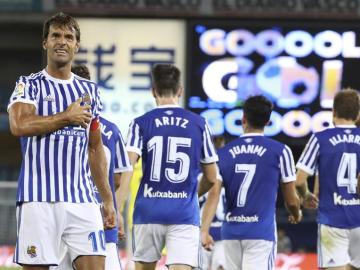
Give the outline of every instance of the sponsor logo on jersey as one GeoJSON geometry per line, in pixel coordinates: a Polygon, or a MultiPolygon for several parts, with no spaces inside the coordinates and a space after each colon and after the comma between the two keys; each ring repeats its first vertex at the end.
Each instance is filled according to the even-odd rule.
{"type": "Polygon", "coordinates": [[[226,221],[229,222],[247,223],[259,222],[259,218],[258,215],[248,216],[240,215],[242,216],[231,216],[231,212],[230,212],[226,214],[226,221]]]}
{"type": "Polygon", "coordinates": [[[64,127],[66,128],[62,129],[52,132],[53,135],[57,135],[70,136],[84,137],[86,136],[85,131],[85,129],[81,127],[64,127]]]}
{"type": "Polygon", "coordinates": [[[145,184],[144,187],[144,192],[143,196],[146,198],[159,198],[178,199],[184,199],[188,198],[188,194],[184,191],[180,192],[172,192],[168,190],[169,191],[163,192],[159,191],[155,191],[154,192],[153,187],[149,187],[148,184],[145,184]]]}
{"type": "Polygon", "coordinates": [[[337,205],[349,206],[354,205],[360,205],[360,199],[353,198],[351,199],[343,199],[341,195],[336,193],[333,194],[334,204],[337,205]]]}
{"type": "Polygon", "coordinates": [[[37,257],[36,246],[28,246],[27,250],[27,254],[32,258],[33,258],[37,257]]]}

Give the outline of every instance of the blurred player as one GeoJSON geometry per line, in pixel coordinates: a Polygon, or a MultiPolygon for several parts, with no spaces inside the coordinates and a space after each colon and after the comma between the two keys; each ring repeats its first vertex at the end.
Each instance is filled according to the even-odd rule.
{"type": "Polygon", "coordinates": [[[179,107],[178,102],[183,91],[180,82],[180,71],[173,65],[158,64],[152,69],[152,93],[155,98],[158,107],[135,119],[130,126],[127,145],[130,161],[133,165],[141,155],[143,159],[143,175],[135,204],[133,223],[133,258],[137,270],[155,269],[156,263],[160,258],[163,247],[167,246],[167,259],[166,264],[171,269],[191,269],[199,266],[201,248],[199,233],[199,208],[197,196],[197,175],[200,164],[205,176],[204,180],[200,182],[198,193],[201,195],[207,191],[216,180],[216,162],[218,158],[211,140],[211,136],[208,126],[203,118],[193,113],[179,107]]]}
{"type": "Polygon", "coordinates": [[[80,29],[75,19],[63,13],[58,13],[45,22],[43,34],[43,47],[47,54],[47,65],[45,69],[29,76],[21,76],[17,82],[8,107],[11,133],[21,138],[23,160],[19,180],[17,200],[17,214],[18,236],[14,260],[26,270],[44,270],[59,263],[62,245],[66,245],[72,260],[78,270],[104,270],[105,253],[103,223],[100,211],[93,193],[92,182],[87,169],[89,164],[93,179],[104,201],[103,206],[106,227],[114,227],[116,218],[113,199],[107,176],[106,161],[99,123],[99,110],[100,102],[96,84],[90,81],[85,82],[71,74],[71,64],[80,44],[80,29]]]}
{"type": "MultiPolygon", "coordinates": [[[[201,269],[206,270],[210,269],[215,270],[223,270],[225,263],[225,256],[224,251],[223,244],[221,240],[221,229],[222,223],[224,219],[225,213],[225,191],[222,187],[219,200],[213,202],[214,206],[204,203],[206,202],[207,194],[206,194],[199,198],[201,213],[204,209],[205,205],[208,207],[216,207],[216,212],[209,229],[210,234],[214,241],[214,244],[211,250],[202,249],[202,261],[203,261],[201,269]]],[[[216,149],[223,147],[225,143],[225,138],[222,136],[214,136],[213,140],[215,145],[216,149]]],[[[203,176],[200,174],[200,178],[203,176]]]]}
{"type": "MultiPolygon", "coordinates": [[[[109,183],[112,190],[114,202],[115,202],[115,192],[120,185],[121,179],[121,173],[128,171],[132,171],[121,133],[117,126],[113,123],[99,116],[103,143],[109,171],[109,183]]],[[[106,253],[105,266],[105,270],[112,270],[121,269],[120,261],[118,255],[118,250],[117,246],[118,240],[118,227],[105,230],[106,253]]],[[[90,74],[88,68],[84,65],[78,65],[76,66],[72,66],[72,72],[77,75],[90,81],[90,74]]],[[[120,223],[120,227],[119,236],[121,240],[124,239],[125,235],[122,217],[123,216],[119,215],[120,223]]],[[[100,195],[96,190],[97,201],[102,202],[100,195]]],[[[59,266],[58,270],[63,269],[68,269],[70,268],[60,268],[59,266]]],[[[66,263],[68,267],[69,263],[66,263]]]]}
{"type": "MultiPolygon", "coordinates": [[[[274,269],[276,249],[276,233],[275,210],[278,187],[281,186],[286,206],[290,213],[289,220],[293,223],[298,223],[302,217],[299,200],[295,188],[295,170],[293,158],[290,148],[283,144],[263,136],[264,128],[269,121],[272,108],[272,103],[263,96],[254,96],[247,99],[244,104],[244,115],[242,120],[244,135],[227,144],[218,151],[219,157],[219,167],[226,198],[226,213],[222,228],[222,240],[224,244],[226,262],[225,269],[242,269],[247,270],[274,269]]],[[[208,224],[202,224],[202,242],[207,248],[211,243],[211,237],[205,235],[208,224]]],[[[209,223],[210,207],[208,211],[204,211],[202,221],[209,223]]],[[[210,190],[208,197],[219,196],[219,188],[210,190]],[[213,190],[218,190],[218,195],[214,194],[213,190]]]]}
{"type": "Polygon", "coordinates": [[[357,176],[359,172],[360,152],[360,129],[355,127],[355,122],[358,117],[360,106],[360,100],[357,91],[348,89],[340,92],[335,96],[333,108],[333,122],[335,127],[316,133],[311,137],[298,162],[297,184],[299,192],[304,201],[304,206],[311,208],[317,207],[317,199],[307,188],[307,178],[317,170],[319,175],[318,246],[318,264],[320,268],[337,270],[356,269],[360,268],[360,198],[357,192],[357,176]]]}

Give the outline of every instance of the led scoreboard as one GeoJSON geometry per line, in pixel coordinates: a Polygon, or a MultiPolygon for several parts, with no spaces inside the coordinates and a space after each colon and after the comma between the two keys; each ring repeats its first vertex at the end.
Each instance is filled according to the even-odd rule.
{"type": "Polygon", "coordinates": [[[243,133],[241,122],[243,100],[252,95],[263,94],[273,101],[274,107],[270,122],[265,131],[267,136],[271,136],[289,144],[302,144],[312,132],[321,130],[331,125],[333,96],[344,87],[360,88],[360,52],[359,27],[354,23],[308,21],[207,21],[193,21],[188,24],[187,92],[186,103],[187,108],[204,116],[208,121],[214,135],[238,136],[243,133]]]}

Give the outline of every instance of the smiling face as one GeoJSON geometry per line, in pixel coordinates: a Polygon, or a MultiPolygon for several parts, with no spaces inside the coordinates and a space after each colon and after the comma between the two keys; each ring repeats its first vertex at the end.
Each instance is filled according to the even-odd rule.
{"type": "Polygon", "coordinates": [[[49,32],[47,38],[43,42],[43,47],[47,52],[47,59],[48,63],[60,67],[65,66],[71,64],[75,54],[78,50],[80,45],[76,37],[76,30],[67,26],[62,26],[50,25],[49,32]]]}

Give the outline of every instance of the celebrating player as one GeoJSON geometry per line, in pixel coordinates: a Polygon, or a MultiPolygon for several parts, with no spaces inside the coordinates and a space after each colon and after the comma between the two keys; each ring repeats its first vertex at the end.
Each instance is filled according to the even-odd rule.
{"type": "Polygon", "coordinates": [[[105,249],[101,244],[104,236],[103,223],[99,207],[93,194],[92,182],[87,169],[90,164],[92,177],[103,199],[103,209],[106,227],[114,227],[116,218],[113,199],[108,181],[106,160],[102,143],[99,122],[99,108],[100,102],[96,84],[90,81],[85,82],[71,73],[71,64],[80,44],[80,29],[75,19],[63,13],[58,13],[45,22],[43,34],[43,48],[47,54],[47,65],[45,69],[29,76],[21,76],[17,82],[8,107],[11,133],[21,138],[23,160],[19,180],[17,200],[17,226],[18,236],[14,261],[22,266],[26,270],[46,270],[52,265],[58,265],[62,253],[61,248],[65,244],[77,270],[104,270],[105,249]]]}

